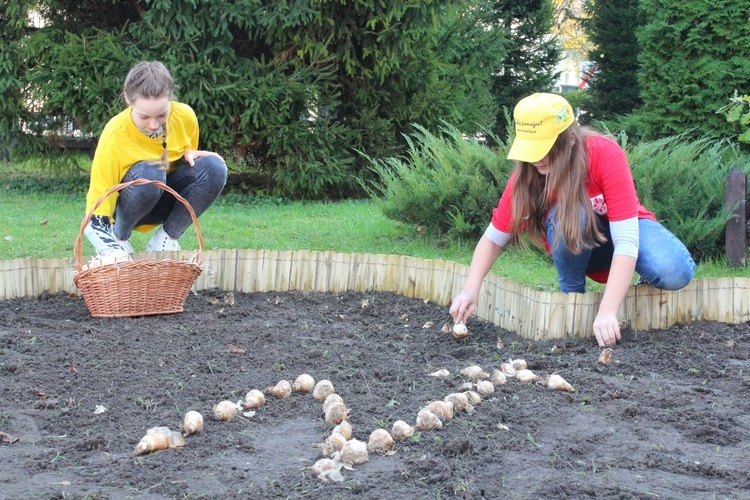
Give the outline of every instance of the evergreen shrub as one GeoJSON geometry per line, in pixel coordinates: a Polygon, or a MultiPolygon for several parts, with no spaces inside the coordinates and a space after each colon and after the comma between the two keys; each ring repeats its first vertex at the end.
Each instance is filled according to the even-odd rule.
{"type": "Polygon", "coordinates": [[[725,204],[725,177],[735,166],[746,173],[750,172],[750,157],[742,153],[728,141],[708,138],[693,140],[685,134],[652,141],[644,141],[631,145],[627,144],[627,138],[623,139],[637,190],[641,203],[654,213],[659,221],[685,243],[695,259],[702,260],[708,258],[720,258],[724,253],[724,227],[730,216],[725,204]]]}
{"type": "Polygon", "coordinates": [[[512,162],[505,160],[505,155],[493,151],[476,138],[467,138],[453,126],[445,124],[441,129],[441,133],[435,135],[422,127],[416,126],[417,131],[407,137],[408,150],[403,158],[368,159],[379,181],[362,182],[363,187],[379,204],[385,216],[391,219],[420,226],[427,233],[438,238],[445,237],[455,241],[474,241],[482,235],[489,222],[492,210],[495,206],[513,168],[512,162]]]}

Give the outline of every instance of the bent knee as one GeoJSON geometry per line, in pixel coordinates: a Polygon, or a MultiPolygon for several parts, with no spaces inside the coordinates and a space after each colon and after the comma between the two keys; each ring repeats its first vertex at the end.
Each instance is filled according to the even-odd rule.
{"type": "Polygon", "coordinates": [[[651,282],[651,285],[658,289],[670,291],[674,291],[679,290],[687,286],[693,279],[695,272],[695,264],[682,269],[669,273],[663,275],[651,282]]]}

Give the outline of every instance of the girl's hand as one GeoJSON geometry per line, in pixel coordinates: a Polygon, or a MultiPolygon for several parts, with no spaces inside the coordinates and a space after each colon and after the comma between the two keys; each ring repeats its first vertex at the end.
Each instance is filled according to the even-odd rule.
{"type": "Polygon", "coordinates": [[[214,152],[199,150],[189,150],[184,153],[184,158],[191,167],[194,167],[196,160],[202,157],[209,156],[213,156],[218,158],[225,163],[222,157],[218,154],[214,152]]]}
{"type": "Polygon", "coordinates": [[[598,344],[602,347],[615,344],[621,337],[619,323],[615,314],[604,313],[600,310],[593,324],[593,328],[598,344]]]}
{"type": "Polygon", "coordinates": [[[461,291],[454,299],[450,308],[450,313],[453,318],[455,323],[465,323],[474,311],[477,303],[477,295],[468,291],[461,291]]]}

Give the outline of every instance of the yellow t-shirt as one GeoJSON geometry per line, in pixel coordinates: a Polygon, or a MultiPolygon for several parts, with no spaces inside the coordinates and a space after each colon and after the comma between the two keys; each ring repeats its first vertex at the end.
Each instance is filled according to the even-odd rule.
{"type": "MultiPolygon", "coordinates": [[[[132,107],[130,106],[109,121],[101,134],[92,163],[90,183],[86,199],[86,214],[92,209],[99,198],[111,188],[120,183],[128,169],[136,163],[143,161],[152,161],[160,163],[163,151],[162,137],[150,138],[137,129],[131,118],[132,107]]],[[[192,108],[186,104],[173,101],[170,105],[170,112],[166,123],[167,135],[167,155],[170,163],[182,158],[187,150],[198,149],[199,129],[197,118],[192,108]]],[[[118,193],[114,192],[94,210],[94,215],[113,216],[115,209],[118,193]]],[[[170,166],[169,173],[174,167],[170,166]]]]}

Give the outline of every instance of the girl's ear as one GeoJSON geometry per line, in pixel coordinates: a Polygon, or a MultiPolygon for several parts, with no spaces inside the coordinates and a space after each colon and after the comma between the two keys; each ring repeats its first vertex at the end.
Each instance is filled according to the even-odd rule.
{"type": "Polygon", "coordinates": [[[133,103],[128,99],[127,94],[123,93],[123,95],[125,102],[129,105],[127,106],[131,106],[133,103]]]}

